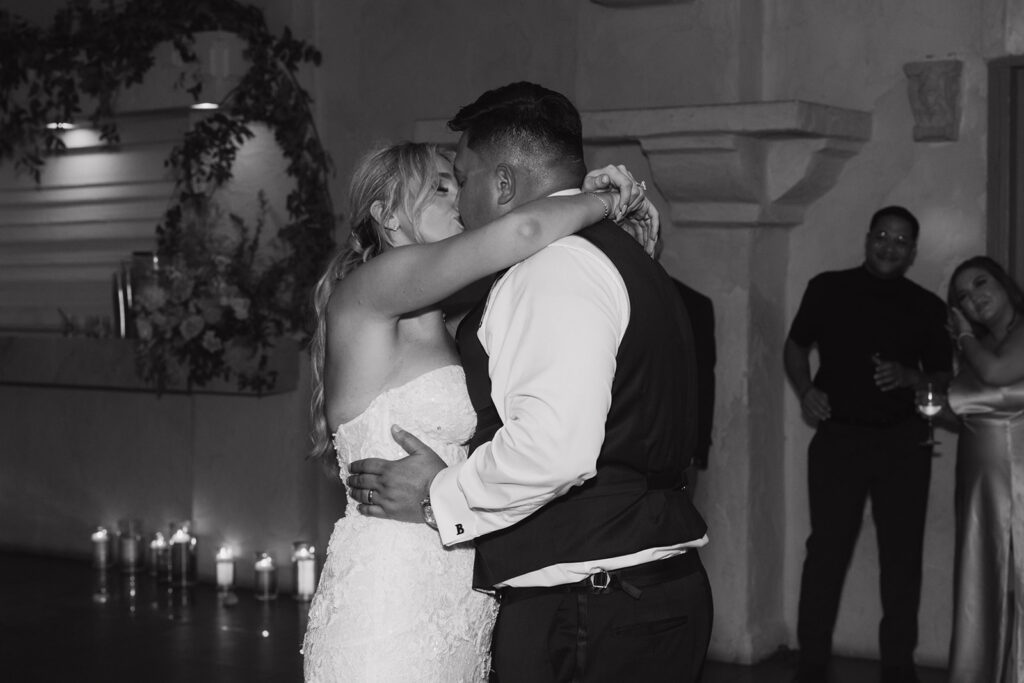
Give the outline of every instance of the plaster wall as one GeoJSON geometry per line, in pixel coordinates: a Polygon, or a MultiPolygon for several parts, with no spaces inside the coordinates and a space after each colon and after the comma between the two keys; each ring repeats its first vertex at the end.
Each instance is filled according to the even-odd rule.
{"type": "Polygon", "coordinates": [[[758,229],[709,229],[667,230],[661,261],[668,271],[709,296],[715,305],[717,354],[715,420],[709,469],[699,474],[695,503],[709,522],[711,543],[702,553],[714,591],[716,618],[710,653],[714,659],[748,661],[759,658],[786,641],[783,594],[785,521],[784,472],[781,444],[783,420],[781,367],[773,361],[782,329],[785,282],[771,269],[786,262],[787,241],[785,231],[758,229]]]}
{"type": "Polygon", "coordinates": [[[390,1],[350,0],[316,3],[316,43],[324,52],[324,68],[317,78],[317,93],[322,115],[322,132],[339,171],[334,188],[339,207],[344,206],[345,185],[358,155],[376,141],[410,139],[414,120],[448,118],[483,91],[516,80],[531,80],[568,94],[581,109],[615,109],[735,101],[740,97],[737,83],[741,60],[734,36],[741,17],[739,0],[688,3],[632,10],[610,8],[579,0],[524,0],[515,3],[487,0],[470,3],[451,0],[411,3],[390,1]]]}
{"type": "MultiPolygon", "coordinates": [[[[999,52],[1004,24],[993,15],[1006,9],[1006,3],[975,4],[952,0],[913,0],[896,4],[882,0],[794,1],[767,4],[771,9],[765,20],[765,99],[808,99],[872,112],[874,136],[848,164],[837,186],[809,209],[803,223],[790,231],[785,316],[787,329],[809,279],[822,270],[850,267],[862,262],[866,225],[874,210],[888,204],[905,204],[923,224],[916,262],[908,276],[942,297],[951,271],[962,258],[985,252],[986,80],[984,57],[999,52]],[[920,143],[912,141],[913,124],[902,67],[904,63],[932,59],[962,59],[965,68],[962,86],[963,118],[958,142],[920,143]]],[[[940,431],[941,444],[934,462],[927,524],[918,661],[945,664],[949,637],[953,546],[953,484],[956,435],[940,431]]],[[[795,644],[796,609],[800,575],[807,533],[806,450],[813,432],[801,417],[798,403],[788,387],[785,393],[786,568],[784,586],[785,621],[790,627],[789,642],[795,644]]],[[[874,529],[869,508],[848,578],[834,639],[837,652],[877,657],[877,628],[880,614],[874,529]]]]}
{"type": "Polygon", "coordinates": [[[282,567],[282,590],[290,590],[293,579],[288,563],[294,540],[310,541],[323,552],[333,523],[344,503],[341,489],[303,459],[309,426],[306,398],[311,388],[305,354],[301,355],[297,389],[261,397],[232,394],[163,394],[112,389],[30,385],[0,385],[0,454],[4,475],[0,480],[0,547],[67,556],[89,556],[89,535],[98,524],[114,530],[120,518],[139,518],[147,541],[155,531],[167,531],[167,523],[189,519],[199,541],[198,570],[201,580],[212,581],[215,571],[214,552],[223,544],[237,552],[236,579],[240,586],[252,585],[251,557],[254,551],[270,551],[282,567]]]}

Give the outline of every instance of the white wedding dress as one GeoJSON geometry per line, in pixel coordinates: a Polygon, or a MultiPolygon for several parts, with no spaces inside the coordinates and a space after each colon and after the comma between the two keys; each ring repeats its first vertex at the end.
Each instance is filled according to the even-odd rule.
{"type": "MultiPolygon", "coordinates": [[[[482,681],[487,679],[491,635],[498,606],[492,597],[471,589],[474,550],[468,545],[443,548],[436,531],[427,526],[361,516],[351,503],[347,514],[335,524],[317,591],[312,602],[303,646],[305,682],[314,683],[341,682],[378,683],[482,681]]],[[[465,388],[465,377],[459,365],[438,368],[377,396],[362,414],[340,426],[333,438],[344,481],[351,461],[369,457],[397,460],[407,454],[391,437],[390,426],[395,423],[418,437],[450,465],[467,458],[465,443],[475,428],[476,417],[465,388]]]]}

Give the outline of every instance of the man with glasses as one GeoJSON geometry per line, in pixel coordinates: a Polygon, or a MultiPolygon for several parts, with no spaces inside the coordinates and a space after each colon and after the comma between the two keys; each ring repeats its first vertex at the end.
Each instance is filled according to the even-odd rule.
{"type": "Polygon", "coordinates": [[[818,427],[809,447],[808,473],[811,532],[807,542],[798,611],[799,669],[796,680],[805,683],[827,682],[833,632],[845,576],[859,533],[865,501],[870,496],[877,535],[883,615],[879,635],[883,683],[916,683],[913,655],[917,642],[923,541],[931,465],[931,446],[921,445],[927,436],[927,424],[915,415],[914,387],[927,380],[946,381],[951,371],[952,348],[945,330],[946,310],[940,298],[904,277],[915,257],[919,225],[912,213],[901,206],[888,206],[873,214],[866,237],[864,263],[857,268],[821,273],[810,281],[784,347],[785,371],[799,397],[804,416],[818,427]],[[812,380],[809,351],[816,346],[820,365],[812,380]]]}

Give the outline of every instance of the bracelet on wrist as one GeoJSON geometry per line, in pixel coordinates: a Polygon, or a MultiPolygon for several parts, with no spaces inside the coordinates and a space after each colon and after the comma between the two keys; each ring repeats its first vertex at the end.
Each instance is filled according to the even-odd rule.
{"type": "Polygon", "coordinates": [[[609,217],[611,211],[611,207],[609,202],[597,193],[593,192],[589,192],[589,194],[598,200],[602,204],[604,211],[601,221],[609,217]]]}

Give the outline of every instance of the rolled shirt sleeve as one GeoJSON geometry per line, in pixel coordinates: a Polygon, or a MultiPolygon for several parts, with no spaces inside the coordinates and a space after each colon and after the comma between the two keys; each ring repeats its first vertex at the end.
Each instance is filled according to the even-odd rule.
{"type": "Polygon", "coordinates": [[[623,279],[607,258],[587,240],[569,236],[510,269],[493,287],[477,334],[489,358],[491,396],[503,424],[491,441],[478,447],[465,462],[441,471],[431,484],[431,500],[443,544],[460,543],[515,524],[567,490],[594,476],[609,408],[618,347],[629,320],[629,302],[623,279]]]}

